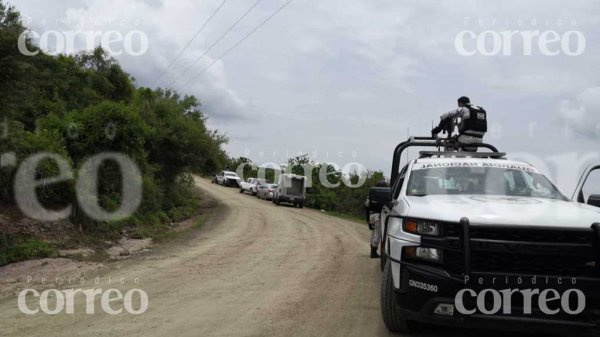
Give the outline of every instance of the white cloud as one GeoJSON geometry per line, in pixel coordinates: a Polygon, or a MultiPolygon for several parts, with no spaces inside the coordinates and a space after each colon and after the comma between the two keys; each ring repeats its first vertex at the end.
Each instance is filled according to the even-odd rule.
{"type": "Polygon", "coordinates": [[[573,101],[567,100],[561,102],[559,110],[563,121],[581,135],[597,139],[600,139],[600,87],[592,87],[586,89],[578,95],[573,101]]]}
{"type": "MultiPolygon", "coordinates": [[[[325,150],[347,154],[340,162],[357,160],[371,167],[388,171],[393,147],[406,136],[407,128],[414,135],[428,133],[432,121],[453,106],[457,97],[467,95],[487,109],[493,122],[504,127],[504,136],[494,140],[501,148],[527,151],[547,151],[545,140],[554,135],[560,127],[548,127],[557,120],[556,102],[562,98],[576,97],[562,107],[560,114],[573,128],[592,135],[589,124],[598,123],[598,109],[592,94],[600,84],[600,73],[594,71],[600,58],[600,3],[594,0],[575,0],[567,3],[558,0],[430,1],[296,0],[222,60],[200,76],[203,69],[282,4],[284,0],[270,0],[263,2],[211,52],[176,83],[175,88],[201,99],[204,111],[211,116],[209,122],[231,136],[232,141],[228,148],[232,155],[277,150],[275,162],[284,162],[286,152],[325,150]],[[461,30],[520,30],[533,28],[518,25],[517,19],[534,19],[543,24],[539,29],[566,30],[556,21],[574,19],[587,40],[587,50],[580,56],[461,56],[455,51],[454,39],[461,30]],[[534,139],[528,139],[529,123],[540,123],[534,139]],[[359,158],[347,158],[352,151],[359,152],[359,158]],[[188,86],[183,85],[191,79],[195,80],[188,86]]],[[[150,51],[142,57],[120,56],[118,60],[140,85],[149,85],[165,68],[219,4],[220,0],[195,1],[191,0],[164,1],[74,0],[59,2],[14,0],[14,4],[33,19],[31,24],[39,26],[40,19],[47,19],[46,29],[68,29],[63,25],[53,24],[54,19],[68,17],[114,18],[127,24],[104,27],[125,32],[135,22],[150,38],[150,51]]],[[[220,12],[158,84],[165,87],[178,76],[256,0],[227,1],[220,12]]],[[[553,150],[564,151],[595,146],[585,142],[589,140],[562,142],[553,150]]],[[[78,29],[96,28],[89,21],[78,29]]]]}

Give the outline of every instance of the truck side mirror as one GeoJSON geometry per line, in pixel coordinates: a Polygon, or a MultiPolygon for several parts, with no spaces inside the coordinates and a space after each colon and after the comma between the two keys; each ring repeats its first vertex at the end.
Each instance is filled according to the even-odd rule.
{"type": "Polygon", "coordinates": [[[372,212],[380,212],[383,205],[387,205],[391,203],[392,199],[391,188],[389,187],[372,187],[369,192],[369,210],[372,212]]]}
{"type": "Polygon", "coordinates": [[[588,199],[587,204],[592,206],[599,207],[600,207],[600,195],[596,194],[592,195],[590,195],[588,199]]]}

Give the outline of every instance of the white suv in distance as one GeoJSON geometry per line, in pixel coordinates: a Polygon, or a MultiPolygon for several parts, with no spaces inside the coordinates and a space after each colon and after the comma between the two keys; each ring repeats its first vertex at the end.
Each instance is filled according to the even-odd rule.
{"type": "Polygon", "coordinates": [[[219,184],[224,186],[233,187],[238,187],[240,183],[241,179],[237,174],[237,173],[229,171],[221,171],[219,174],[215,175],[213,179],[213,183],[219,184]]]}

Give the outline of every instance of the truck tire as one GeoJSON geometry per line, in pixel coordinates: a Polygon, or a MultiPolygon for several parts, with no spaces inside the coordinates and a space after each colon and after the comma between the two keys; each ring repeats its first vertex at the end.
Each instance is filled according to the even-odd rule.
{"type": "Polygon", "coordinates": [[[381,290],[381,306],[383,321],[386,326],[391,332],[402,333],[410,333],[410,327],[409,323],[400,313],[399,307],[393,285],[391,262],[387,261],[382,275],[381,290]]]}
{"type": "Polygon", "coordinates": [[[240,188],[239,191],[239,193],[243,193],[244,192],[242,188],[240,188]]]}
{"type": "Polygon", "coordinates": [[[303,203],[299,203],[298,205],[301,210],[304,206],[303,203]]]}

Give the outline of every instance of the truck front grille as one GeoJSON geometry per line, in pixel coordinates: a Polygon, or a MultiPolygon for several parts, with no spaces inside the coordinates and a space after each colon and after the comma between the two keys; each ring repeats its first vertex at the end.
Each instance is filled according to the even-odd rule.
{"type": "MultiPolygon", "coordinates": [[[[553,255],[526,255],[509,253],[479,252],[474,251],[471,260],[471,267],[473,272],[505,274],[538,275],[568,277],[598,277],[600,274],[593,258],[553,255]]],[[[453,275],[459,275],[464,273],[464,255],[460,252],[447,252],[444,257],[446,270],[453,275]]]]}
{"type": "Polygon", "coordinates": [[[470,231],[471,238],[478,239],[501,240],[521,242],[544,243],[586,244],[592,245],[594,241],[593,230],[578,230],[560,229],[556,230],[544,228],[543,229],[533,228],[527,228],[523,229],[506,227],[497,227],[499,228],[471,226],[470,231]]]}
{"type": "Polygon", "coordinates": [[[469,226],[468,245],[465,245],[464,228],[458,224],[446,224],[444,232],[445,238],[437,242],[433,240],[429,242],[435,246],[441,244],[444,249],[444,268],[453,275],[461,275],[467,271],[489,273],[575,277],[600,277],[600,248],[594,230],[567,229],[537,228],[519,228],[504,226],[469,226]],[[467,249],[469,254],[468,265],[464,255],[467,249]]]}

